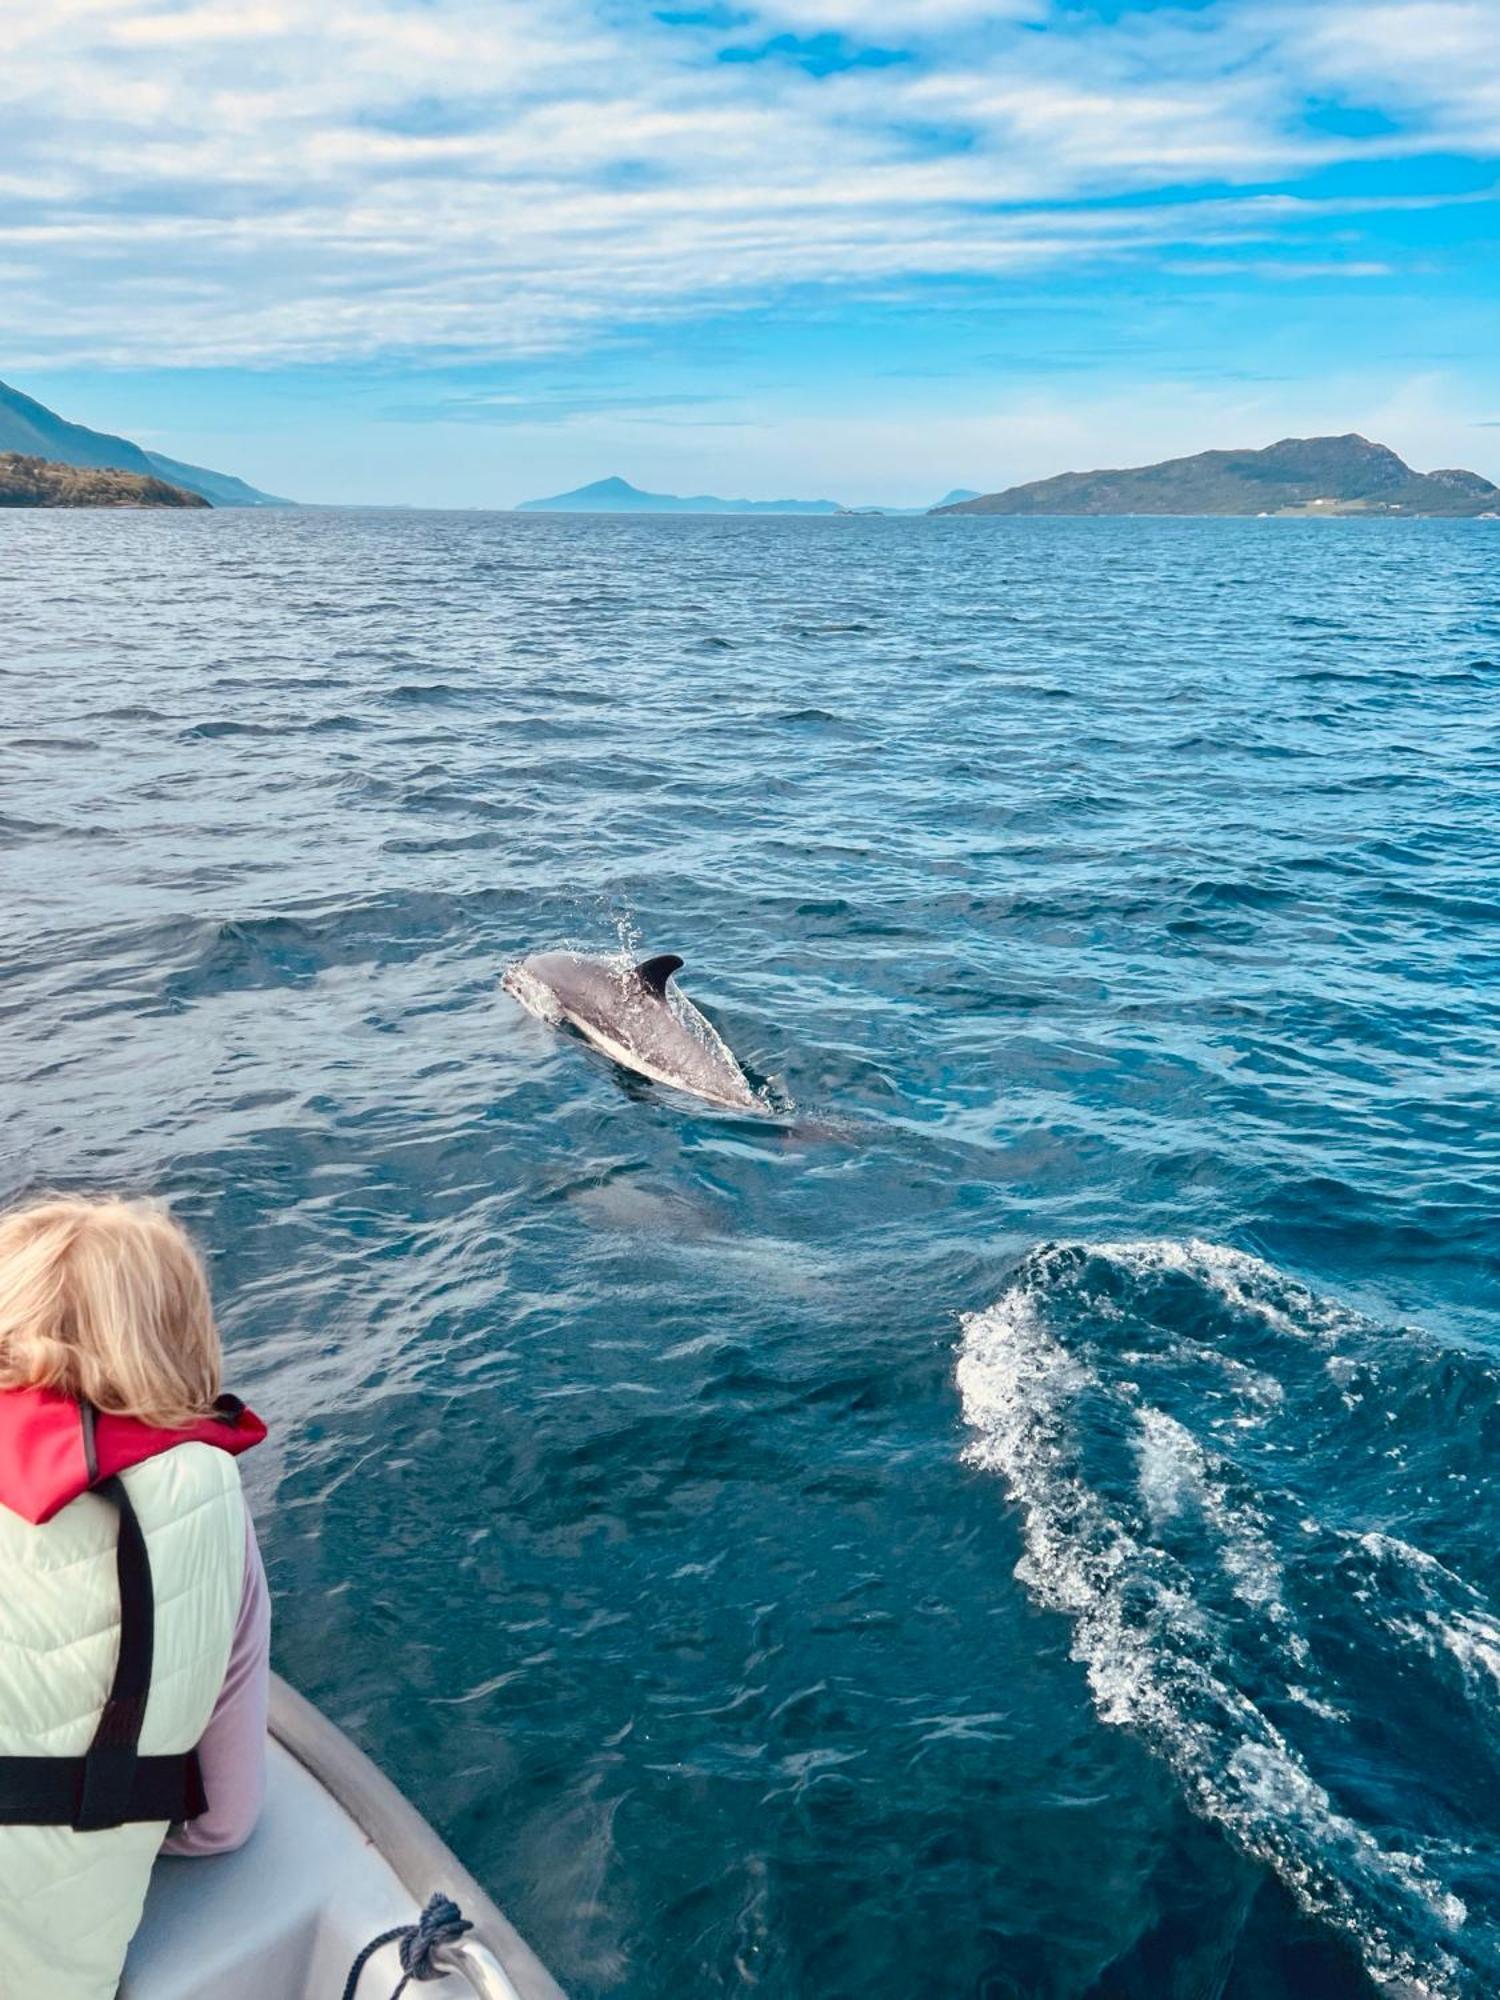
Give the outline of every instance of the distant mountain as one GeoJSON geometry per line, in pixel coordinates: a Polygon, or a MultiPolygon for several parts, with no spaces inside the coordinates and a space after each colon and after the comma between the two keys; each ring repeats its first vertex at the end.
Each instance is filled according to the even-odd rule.
{"type": "Polygon", "coordinates": [[[857,507],[840,507],[839,513],[862,516],[915,517],[941,512],[950,509],[955,503],[980,498],[973,489],[953,489],[935,504],[912,507],[899,507],[872,505],[857,507]]]}
{"type": "Polygon", "coordinates": [[[831,500],[802,501],[796,500],[753,501],[748,499],[728,500],[712,496],[685,497],[641,491],[620,477],[610,477],[560,495],[520,503],[515,511],[553,511],[607,513],[700,513],[833,515],[841,511],[839,503],[831,500]]]}
{"type": "Polygon", "coordinates": [[[218,507],[290,505],[294,503],[263,493],[235,477],[183,463],[149,451],[122,437],[93,430],[65,420],[35,400],[0,381],[0,453],[20,454],[76,467],[109,468],[163,481],[195,493],[218,507]]]}
{"type": "Polygon", "coordinates": [[[924,514],[979,497],[969,489],[955,489],[934,507],[903,508],[851,507],[832,500],[730,500],[708,495],[689,497],[645,492],[616,475],[561,495],[519,503],[515,511],[557,511],[603,513],[710,513],[804,515],[891,515],[924,514]]]}
{"type": "Polygon", "coordinates": [[[264,493],[237,477],[175,460],[158,453],[147,451],[145,455],[154,472],[163,479],[201,495],[217,508],[256,507],[291,507],[297,503],[264,493]]]}
{"type": "Polygon", "coordinates": [[[208,508],[211,503],[202,495],[168,483],[154,475],[123,471],[112,467],[76,466],[11,452],[0,452],[0,508],[39,507],[129,507],[208,508]]]}
{"type": "Polygon", "coordinates": [[[1500,488],[1473,472],[1450,468],[1423,475],[1412,470],[1395,452],[1355,434],[1305,439],[1288,438],[1261,450],[1216,450],[1140,468],[1065,474],[957,503],[941,503],[936,512],[999,515],[1309,515],[1367,514],[1466,517],[1500,512],[1500,488]]]}

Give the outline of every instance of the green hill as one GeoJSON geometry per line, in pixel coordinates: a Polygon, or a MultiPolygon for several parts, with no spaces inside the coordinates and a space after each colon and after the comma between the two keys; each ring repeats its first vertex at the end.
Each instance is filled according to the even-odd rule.
{"type": "Polygon", "coordinates": [[[1261,450],[1215,450],[1139,468],[1069,473],[935,509],[944,514],[1027,515],[1302,515],[1377,514],[1389,516],[1466,517],[1500,513],[1500,488],[1473,472],[1457,469],[1418,474],[1391,450],[1353,433],[1341,436],[1283,440],[1261,450]]]}
{"type": "Polygon", "coordinates": [[[201,495],[170,484],[152,474],[142,474],[109,467],[74,466],[12,452],[0,452],[0,508],[116,507],[207,508],[212,504],[201,495]]]}
{"type": "Polygon", "coordinates": [[[67,420],[4,382],[0,382],[0,454],[19,454],[79,468],[108,468],[160,481],[197,494],[215,506],[281,506],[294,504],[259,491],[238,478],[164,457],[117,435],[99,432],[67,420]]]}

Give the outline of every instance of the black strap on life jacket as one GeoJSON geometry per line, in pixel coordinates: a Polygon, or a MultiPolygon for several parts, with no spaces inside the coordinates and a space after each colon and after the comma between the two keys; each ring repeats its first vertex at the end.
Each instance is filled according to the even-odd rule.
{"type": "Polygon", "coordinates": [[[197,1751],[160,1756],[140,1756],[138,1746],[151,1683],[155,1628],[154,1589],[146,1541],[122,1480],[112,1475],[91,1489],[113,1506],[118,1514],[117,1569],[121,1613],[119,1652],[113,1682],[89,1750],[82,1757],[0,1756],[0,1825],[69,1826],[78,1831],[104,1830],[128,1823],[191,1820],[207,1809],[197,1751]]]}

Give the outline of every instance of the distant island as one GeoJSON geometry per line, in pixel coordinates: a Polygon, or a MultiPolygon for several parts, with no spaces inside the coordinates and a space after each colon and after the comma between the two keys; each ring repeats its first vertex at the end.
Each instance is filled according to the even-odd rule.
{"type": "Polygon", "coordinates": [[[981,497],[974,489],[957,488],[952,490],[931,506],[911,508],[872,505],[840,508],[840,513],[861,516],[894,516],[898,517],[917,516],[947,511],[960,503],[981,497]]]}
{"type": "Polygon", "coordinates": [[[515,511],[617,514],[900,515],[1113,516],[1284,516],[1313,518],[1346,515],[1445,518],[1479,518],[1500,514],[1500,487],[1473,471],[1451,468],[1419,474],[1389,448],[1353,433],[1339,436],[1284,439],[1263,449],[1212,450],[1143,467],[1064,474],[986,494],[956,489],[930,508],[852,507],[834,500],[755,500],[653,493],[615,476],[554,496],[522,502],[515,511]]]}
{"type": "Polygon", "coordinates": [[[205,497],[150,474],[140,474],[104,467],[79,467],[13,452],[0,452],[0,508],[36,507],[45,508],[95,507],[208,508],[213,504],[205,497]]]}
{"type": "Polygon", "coordinates": [[[637,488],[616,475],[559,495],[522,502],[514,511],[538,512],[546,511],[610,513],[752,513],[833,515],[842,511],[839,503],[832,500],[799,501],[794,499],[769,501],[729,500],[707,495],[690,497],[648,492],[637,488]]]}
{"type": "Polygon", "coordinates": [[[1418,474],[1390,449],[1356,434],[1302,439],[1288,438],[1260,450],[1215,450],[1139,468],[1064,474],[936,508],[939,514],[1084,516],[1115,515],[1241,516],[1276,515],[1314,517],[1361,514],[1412,517],[1486,517],[1500,513],[1500,488],[1474,472],[1453,468],[1418,474]]]}
{"type": "MultiPolygon", "coordinates": [[[[256,507],[289,506],[294,503],[260,491],[236,477],[177,461],[147,450],[126,439],[67,421],[40,403],[0,381],[0,454],[38,459],[56,466],[116,471],[183,490],[216,507],[256,507]]],[[[184,504],[180,501],[138,500],[94,500],[10,501],[11,505],[184,504]]]]}
{"type": "Polygon", "coordinates": [[[974,496],[966,490],[955,490],[933,508],[850,507],[834,500],[768,500],[728,499],[707,495],[689,497],[644,491],[615,475],[563,494],[519,503],[514,511],[529,512],[723,514],[798,515],[833,515],[926,514],[974,496]]]}

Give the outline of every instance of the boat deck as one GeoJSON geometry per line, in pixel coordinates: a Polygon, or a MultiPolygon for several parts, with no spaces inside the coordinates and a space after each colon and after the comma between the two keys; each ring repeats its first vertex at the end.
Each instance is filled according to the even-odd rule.
{"type": "MultiPolygon", "coordinates": [[[[508,1922],[412,1807],[338,1730],[283,1683],[274,1687],[265,1808],[256,1831],[242,1851],[211,1859],[162,1859],[156,1867],[141,1927],[128,1958],[120,2000],[326,2000],[342,1991],[351,1963],[366,1941],[395,1925],[410,1923],[432,1890],[445,1889],[476,1924],[476,1939],[498,1963],[499,1983],[488,1983],[482,1966],[420,1987],[435,2000],[565,2000],[561,1990],[508,1922]]],[[[387,2000],[400,1975],[395,1945],[374,1957],[361,1980],[360,2000],[387,2000]]]]}

